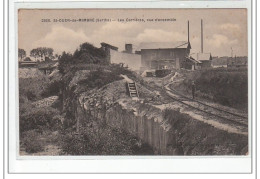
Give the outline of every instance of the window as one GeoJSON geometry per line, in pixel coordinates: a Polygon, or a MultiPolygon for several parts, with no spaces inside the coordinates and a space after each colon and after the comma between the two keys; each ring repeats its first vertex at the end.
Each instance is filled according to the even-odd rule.
{"type": "Polygon", "coordinates": [[[173,57],[174,57],[174,52],[172,51],[170,51],[170,56],[173,57]]]}

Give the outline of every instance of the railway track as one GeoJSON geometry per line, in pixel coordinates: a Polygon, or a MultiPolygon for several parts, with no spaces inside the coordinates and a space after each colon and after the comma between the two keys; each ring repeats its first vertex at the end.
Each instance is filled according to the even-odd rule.
{"type": "Polygon", "coordinates": [[[247,128],[248,126],[248,118],[239,114],[234,113],[221,109],[215,107],[204,103],[197,100],[194,100],[177,92],[177,91],[170,88],[169,89],[169,84],[168,84],[164,86],[167,96],[174,100],[179,102],[180,103],[193,109],[201,112],[206,113],[211,116],[218,117],[216,118],[223,120],[225,123],[225,121],[230,122],[237,125],[242,126],[247,128]]]}
{"type": "Polygon", "coordinates": [[[176,101],[180,103],[185,106],[189,107],[194,110],[208,115],[214,117],[214,120],[216,120],[222,123],[227,123],[239,128],[244,131],[247,131],[248,127],[248,117],[218,108],[204,103],[197,100],[194,100],[177,92],[177,91],[170,88],[169,87],[170,83],[163,86],[165,87],[162,88],[156,85],[154,86],[148,85],[150,89],[157,90],[155,91],[160,91],[161,94],[165,95],[174,101],[176,101]]]}

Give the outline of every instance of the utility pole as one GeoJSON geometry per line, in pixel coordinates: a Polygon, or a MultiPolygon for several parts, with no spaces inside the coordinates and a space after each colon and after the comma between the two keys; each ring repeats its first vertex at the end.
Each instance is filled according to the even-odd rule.
{"type": "Polygon", "coordinates": [[[201,53],[203,53],[203,20],[201,18],[201,53]]]}

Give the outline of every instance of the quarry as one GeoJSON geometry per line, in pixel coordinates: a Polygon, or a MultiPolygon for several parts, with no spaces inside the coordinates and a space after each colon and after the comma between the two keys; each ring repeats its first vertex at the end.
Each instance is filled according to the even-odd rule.
{"type": "Polygon", "coordinates": [[[20,120],[30,120],[24,123],[20,121],[20,126],[22,130],[21,137],[22,142],[20,150],[21,155],[70,155],[189,155],[193,156],[200,155],[246,155],[248,151],[248,121],[246,109],[242,110],[219,102],[213,102],[210,97],[206,98],[203,93],[198,91],[199,95],[194,101],[191,97],[190,87],[186,86],[185,90],[179,85],[183,85],[192,71],[181,69],[170,70],[161,77],[147,75],[148,70],[139,73],[122,64],[99,65],[91,64],[76,64],[64,65],[64,69],[59,68],[62,62],[58,61],[59,65],[52,63],[51,70],[48,74],[36,67],[19,67],[19,75],[21,88],[28,86],[24,81],[29,81],[32,86],[39,82],[34,91],[44,91],[40,94],[31,94],[34,89],[30,88],[30,92],[22,93],[24,89],[20,89],[20,112],[30,109],[34,110],[31,114],[27,112],[21,112],[20,120]],[[36,150],[26,150],[28,141],[27,136],[34,136],[34,140],[39,140],[46,145],[36,150]],[[29,131],[28,124],[35,129],[29,131]],[[21,98],[23,93],[26,97],[21,98]],[[35,83],[31,80],[35,78],[35,83]],[[31,99],[35,102],[30,103],[31,99]],[[34,120],[33,125],[30,121],[34,120]],[[52,66],[56,66],[53,70],[52,66]]]}
{"type": "MultiPolygon", "coordinates": [[[[40,61],[20,60],[19,65],[19,127],[20,155],[160,155],[177,156],[181,155],[196,156],[216,155],[220,156],[233,155],[248,155],[248,92],[247,57],[223,58],[214,57],[209,53],[203,51],[203,22],[201,19],[201,51],[192,54],[189,33],[189,20],[187,24],[188,28],[187,41],[157,42],[141,42],[138,47],[130,43],[125,43],[125,50],[119,51],[117,46],[101,41],[101,47],[97,47],[87,42],[80,45],[73,54],[64,52],[55,59],[41,57],[40,61]]],[[[36,50],[48,50],[48,48],[40,48],[36,50]]],[[[135,22],[140,19],[127,19],[135,22]]],[[[167,21],[172,19],[159,19],[167,21]]]]}

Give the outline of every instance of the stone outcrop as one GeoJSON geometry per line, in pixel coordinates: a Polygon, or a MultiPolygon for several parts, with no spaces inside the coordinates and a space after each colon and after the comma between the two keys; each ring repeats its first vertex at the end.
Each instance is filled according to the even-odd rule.
{"type": "MultiPolygon", "coordinates": [[[[126,93],[126,80],[120,80],[106,85],[99,89],[87,90],[81,93],[77,93],[77,88],[74,87],[77,83],[76,77],[70,81],[74,81],[64,90],[63,102],[71,110],[67,113],[73,113],[74,118],[77,130],[79,130],[83,123],[89,120],[90,118],[104,122],[109,126],[113,128],[121,129],[137,137],[142,143],[146,143],[153,148],[154,154],[163,155],[244,155],[248,150],[247,141],[247,137],[236,134],[231,134],[225,131],[222,131],[200,121],[193,119],[192,116],[184,116],[179,112],[172,115],[165,116],[163,110],[152,105],[144,95],[138,100],[132,100],[126,93]]],[[[139,85],[138,89],[144,91],[140,93],[151,95],[153,93],[143,86],[139,85]]]]}

